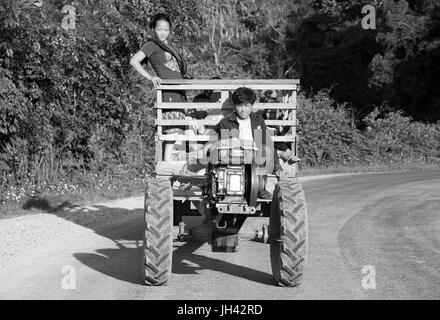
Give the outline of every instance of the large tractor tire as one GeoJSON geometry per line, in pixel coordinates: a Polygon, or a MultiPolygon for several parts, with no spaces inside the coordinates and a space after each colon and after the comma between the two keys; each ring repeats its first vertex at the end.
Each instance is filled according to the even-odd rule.
{"type": "Polygon", "coordinates": [[[308,227],[306,203],[304,193],[300,184],[296,178],[288,178],[279,181],[274,191],[270,211],[269,233],[271,264],[274,278],[277,285],[287,287],[297,286],[301,284],[306,263],[308,232],[308,227]]]}
{"type": "Polygon", "coordinates": [[[152,179],[147,182],[147,187],[145,193],[145,212],[144,216],[145,220],[144,244],[144,281],[146,285],[157,286],[166,284],[170,277],[172,265],[173,227],[173,192],[169,180],[152,179]]]}

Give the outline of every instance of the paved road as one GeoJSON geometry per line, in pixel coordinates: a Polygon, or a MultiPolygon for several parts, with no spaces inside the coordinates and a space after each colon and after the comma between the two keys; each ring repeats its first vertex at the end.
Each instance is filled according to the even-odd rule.
{"type": "Polygon", "coordinates": [[[83,228],[81,236],[51,248],[31,254],[0,274],[0,298],[87,299],[292,299],[440,299],[440,217],[440,172],[413,172],[403,173],[356,175],[303,182],[308,205],[310,226],[309,255],[304,284],[298,288],[282,288],[274,286],[270,269],[269,248],[266,244],[246,241],[242,242],[238,253],[211,253],[208,245],[202,242],[181,243],[175,246],[172,277],[169,285],[162,287],[147,287],[142,284],[142,197],[137,198],[131,209],[140,212],[135,219],[110,227],[94,230],[83,228]],[[75,269],[76,289],[70,290],[61,289],[72,278],[64,278],[67,274],[72,276],[71,269],[64,266],[71,266],[75,269]],[[371,286],[374,277],[376,289],[363,289],[362,282],[371,286]]]}

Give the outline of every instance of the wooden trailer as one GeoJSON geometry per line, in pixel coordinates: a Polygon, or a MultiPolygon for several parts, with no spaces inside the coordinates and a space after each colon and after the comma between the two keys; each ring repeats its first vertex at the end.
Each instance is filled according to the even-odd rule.
{"type": "MultiPolygon", "coordinates": [[[[298,138],[296,134],[297,120],[296,114],[297,104],[297,95],[299,80],[295,79],[289,80],[285,79],[267,80],[253,79],[237,80],[227,80],[175,79],[177,80],[162,80],[162,84],[156,91],[156,102],[157,116],[156,121],[157,131],[155,139],[156,147],[156,176],[166,178],[176,175],[182,175],[182,170],[188,163],[188,159],[177,161],[166,161],[164,154],[165,145],[169,143],[177,143],[182,142],[187,144],[200,143],[206,143],[216,139],[211,135],[201,135],[192,133],[166,134],[167,130],[174,127],[205,126],[215,126],[220,120],[191,119],[169,120],[164,118],[164,113],[170,110],[182,110],[195,109],[199,110],[225,112],[232,111],[233,107],[230,98],[233,91],[240,87],[251,88],[257,92],[257,98],[265,90],[273,90],[279,93],[277,102],[259,103],[258,99],[253,108],[253,113],[262,110],[280,110],[283,114],[283,119],[265,120],[267,127],[280,126],[291,128],[284,136],[272,136],[273,142],[284,142],[289,144],[292,151],[297,155],[298,138]],[[179,103],[163,101],[161,93],[166,90],[181,90],[186,92],[188,97],[206,90],[212,90],[220,93],[220,99],[216,102],[193,103],[191,98],[186,102],[179,103]]],[[[201,195],[201,191],[189,191],[174,189],[174,200],[199,200],[201,195]]],[[[283,168],[292,176],[297,176],[297,163],[290,165],[284,164],[283,168]]],[[[268,182],[276,185],[276,177],[268,172],[268,182]]],[[[259,199],[260,202],[268,202],[264,199],[259,199]]],[[[192,173],[185,171],[191,175],[197,175],[192,173]]],[[[187,157],[192,157],[190,152],[187,157]]]]}

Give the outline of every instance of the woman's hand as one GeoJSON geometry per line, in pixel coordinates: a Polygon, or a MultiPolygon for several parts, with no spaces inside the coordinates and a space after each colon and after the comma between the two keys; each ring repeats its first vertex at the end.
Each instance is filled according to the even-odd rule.
{"type": "Polygon", "coordinates": [[[287,162],[287,163],[291,164],[299,162],[301,160],[299,157],[295,156],[293,152],[289,149],[285,151],[280,151],[279,154],[280,158],[287,162]]]}
{"type": "Polygon", "coordinates": [[[156,76],[157,77],[153,77],[151,80],[151,82],[152,82],[155,89],[159,86],[161,85],[161,78],[160,78],[156,76]]]}

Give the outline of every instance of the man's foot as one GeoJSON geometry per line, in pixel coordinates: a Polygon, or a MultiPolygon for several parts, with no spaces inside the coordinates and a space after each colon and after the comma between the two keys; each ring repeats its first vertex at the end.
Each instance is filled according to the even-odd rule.
{"type": "Polygon", "coordinates": [[[272,194],[266,190],[263,190],[259,192],[258,197],[264,199],[272,199],[272,194]]]}

